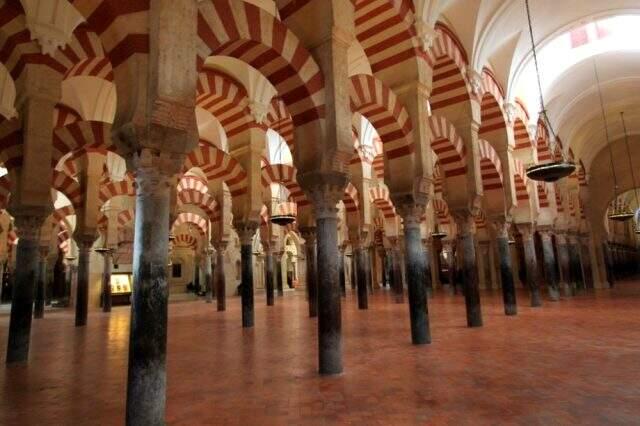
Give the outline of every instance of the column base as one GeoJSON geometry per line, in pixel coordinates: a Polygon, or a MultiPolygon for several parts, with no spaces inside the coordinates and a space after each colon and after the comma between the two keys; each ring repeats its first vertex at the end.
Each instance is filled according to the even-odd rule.
{"type": "Polygon", "coordinates": [[[531,307],[542,307],[542,298],[540,293],[539,290],[536,290],[531,292],[531,307]]]}
{"type": "Polygon", "coordinates": [[[517,315],[517,305],[505,305],[504,309],[505,315],[509,316],[513,316],[517,315]]]}

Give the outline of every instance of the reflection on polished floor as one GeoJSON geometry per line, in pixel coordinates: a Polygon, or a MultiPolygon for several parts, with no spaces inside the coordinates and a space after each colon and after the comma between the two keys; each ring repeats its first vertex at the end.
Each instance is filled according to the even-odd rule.
{"type": "MultiPolygon", "coordinates": [[[[357,311],[355,295],[349,294],[343,306],[344,353],[345,374],[325,379],[316,375],[316,321],[307,318],[307,306],[302,294],[290,294],[276,300],[276,307],[266,308],[263,297],[257,296],[255,329],[241,329],[239,299],[230,299],[227,313],[215,313],[215,305],[192,301],[170,305],[169,322],[167,423],[181,425],[210,424],[474,424],[508,423],[527,424],[632,424],[640,417],[640,282],[624,284],[615,289],[581,295],[536,309],[529,308],[526,294],[520,293],[518,317],[504,317],[499,293],[482,294],[485,327],[477,329],[466,328],[463,298],[438,293],[429,301],[433,344],[424,348],[410,345],[408,306],[394,304],[388,292],[376,291],[366,311],[357,311]]],[[[125,306],[109,314],[91,314],[87,328],[74,328],[72,312],[55,312],[33,323],[31,360],[28,366],[5,368],[0,368],[0,425],[74,424],[123,424],[125,398],[129,311],[125,306]]],[[[7,341],[8,316],[0,316],[0,341],[7,341]]]]}

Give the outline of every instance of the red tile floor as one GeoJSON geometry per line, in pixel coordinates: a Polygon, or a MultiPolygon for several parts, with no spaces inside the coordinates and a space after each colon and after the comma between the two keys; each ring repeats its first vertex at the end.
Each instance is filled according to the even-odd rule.
{"type": "MultiPolygon", "coordinates": [[[[613,290],[587,294],[535,309],[528,308],[526,294],[519,294],[520,310],[518,317],[504,317],[499,293],[482,295],[485,326],[480,329],[466,329],[463,298],[438,294],[429,301],[433,344],[421,348],[409,344],[408,306],[394,304],[387,292],[377,291],[366,311],[357,311],[355,296],[350,294],[343,305],[344,375],[324,379],[316,374],[316,321],[308,318],[304,296],[291,293],[277,300],[277,306],[267,309],[262,294],[256,298],[256,327],[250,331],[240,328],[239,299],[230,299],[227,313],[217,313],[214,306],[200,301],[171,304],[169,320],[167,422],[173,425],[227,424],[238,425],[301,424],[508,424],[640,424],[640,281],[613,290]]],[[[8,316],[0,316],[0,425],[102,425],[123,424],[127,357],[129,308],[120,306],[111,315],[91,314],[87,328],[75,329],[71,311],[50,313],[45,320],[34,321],[31,358],[28,366],[4,368],[4,347],[7,338],[8,316]]]]}

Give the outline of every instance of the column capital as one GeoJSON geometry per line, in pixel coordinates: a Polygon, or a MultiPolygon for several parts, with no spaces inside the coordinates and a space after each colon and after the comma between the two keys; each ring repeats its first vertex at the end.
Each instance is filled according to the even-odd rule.
{"type": "Polygon", "coordinates": [[[475,233],[475,218],[471,211],[467,209],[460,210],[452,211],[451,213],[457,225],[460,236],[470,235],[475,233]]]}
{"type": "Polygon", "coordinates": [[[309,226],[307,227],[303,227],[299,228],[299,230],[303,239],[305,240],[305,244],[314,244],[316,241],[316,227],[309,226]]]}
{"type": "Polygon", "coordinates": [[[337,203],[344,198],[344,191],[348,181],[348,177],[345,173],[337,172],[312,172],[308,173],[298,174],[298,181],[309,199],[310,199],[313,205],[316,219],[333,219],[337,218],[337,203]]]}
{"type": "Polygon", "coordinates": [[[537,228],[537,230],[540,235],[542,240],[551,240],[551,238],[553,234],[553,228],[549,226],[542,226],[537,228]]]}
{"type": "Polygon", "coordinates": [[[504,217],[500,217],[492,220],[492,224],[494,228],[496,234],[496,238],[502,238],[509,239],[509,231],[511,227],[512,223],[511,218],[504,217]]]}
{"type": "Polygon", "coordinates": [[[403,220],[403,228],[407,229],[412,228],[419,228],[426,209],[426,204],[425,200],[417,200],[415,201],[409,201],[402,203],[396,205],[396,209],[403,220]]]}
{"type": "Polygon", "coordinates": [[[535,225],[531,223],[522,223],[520,224],[516,224],[518,229],[522,235],[523,240],[530,240],[535,232],[535,225]]]}
{"type": "Polygon", "coordinates": [[[17,229],[17,233],[19,237],[28,240],[34,241],[39,239],[40,230],[46,219],[45,209],[35,208],[37,209],[25,208],[14,209],[13,213],[14,217],[14,222],[17,229]]]}
{"type": "Polygon", "coordinates": [[[253,238],[259,225],[257,222],[250,221],[246,221],[238,222],[234,221],[233,225],[240,239],[241,245],[247,245],[251,244],[253,238]]]}

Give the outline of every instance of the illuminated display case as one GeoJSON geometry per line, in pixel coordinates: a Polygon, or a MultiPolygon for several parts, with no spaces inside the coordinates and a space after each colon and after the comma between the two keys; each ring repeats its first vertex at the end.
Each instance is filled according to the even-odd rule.
{"type": "Polygon", "coordinates": [[[111,289],[112,304],[115,305],[130,304],[130,300],[132,284],[132,274],[118,273],[120,274],[112,274],[110,283],[111,289]]]}

